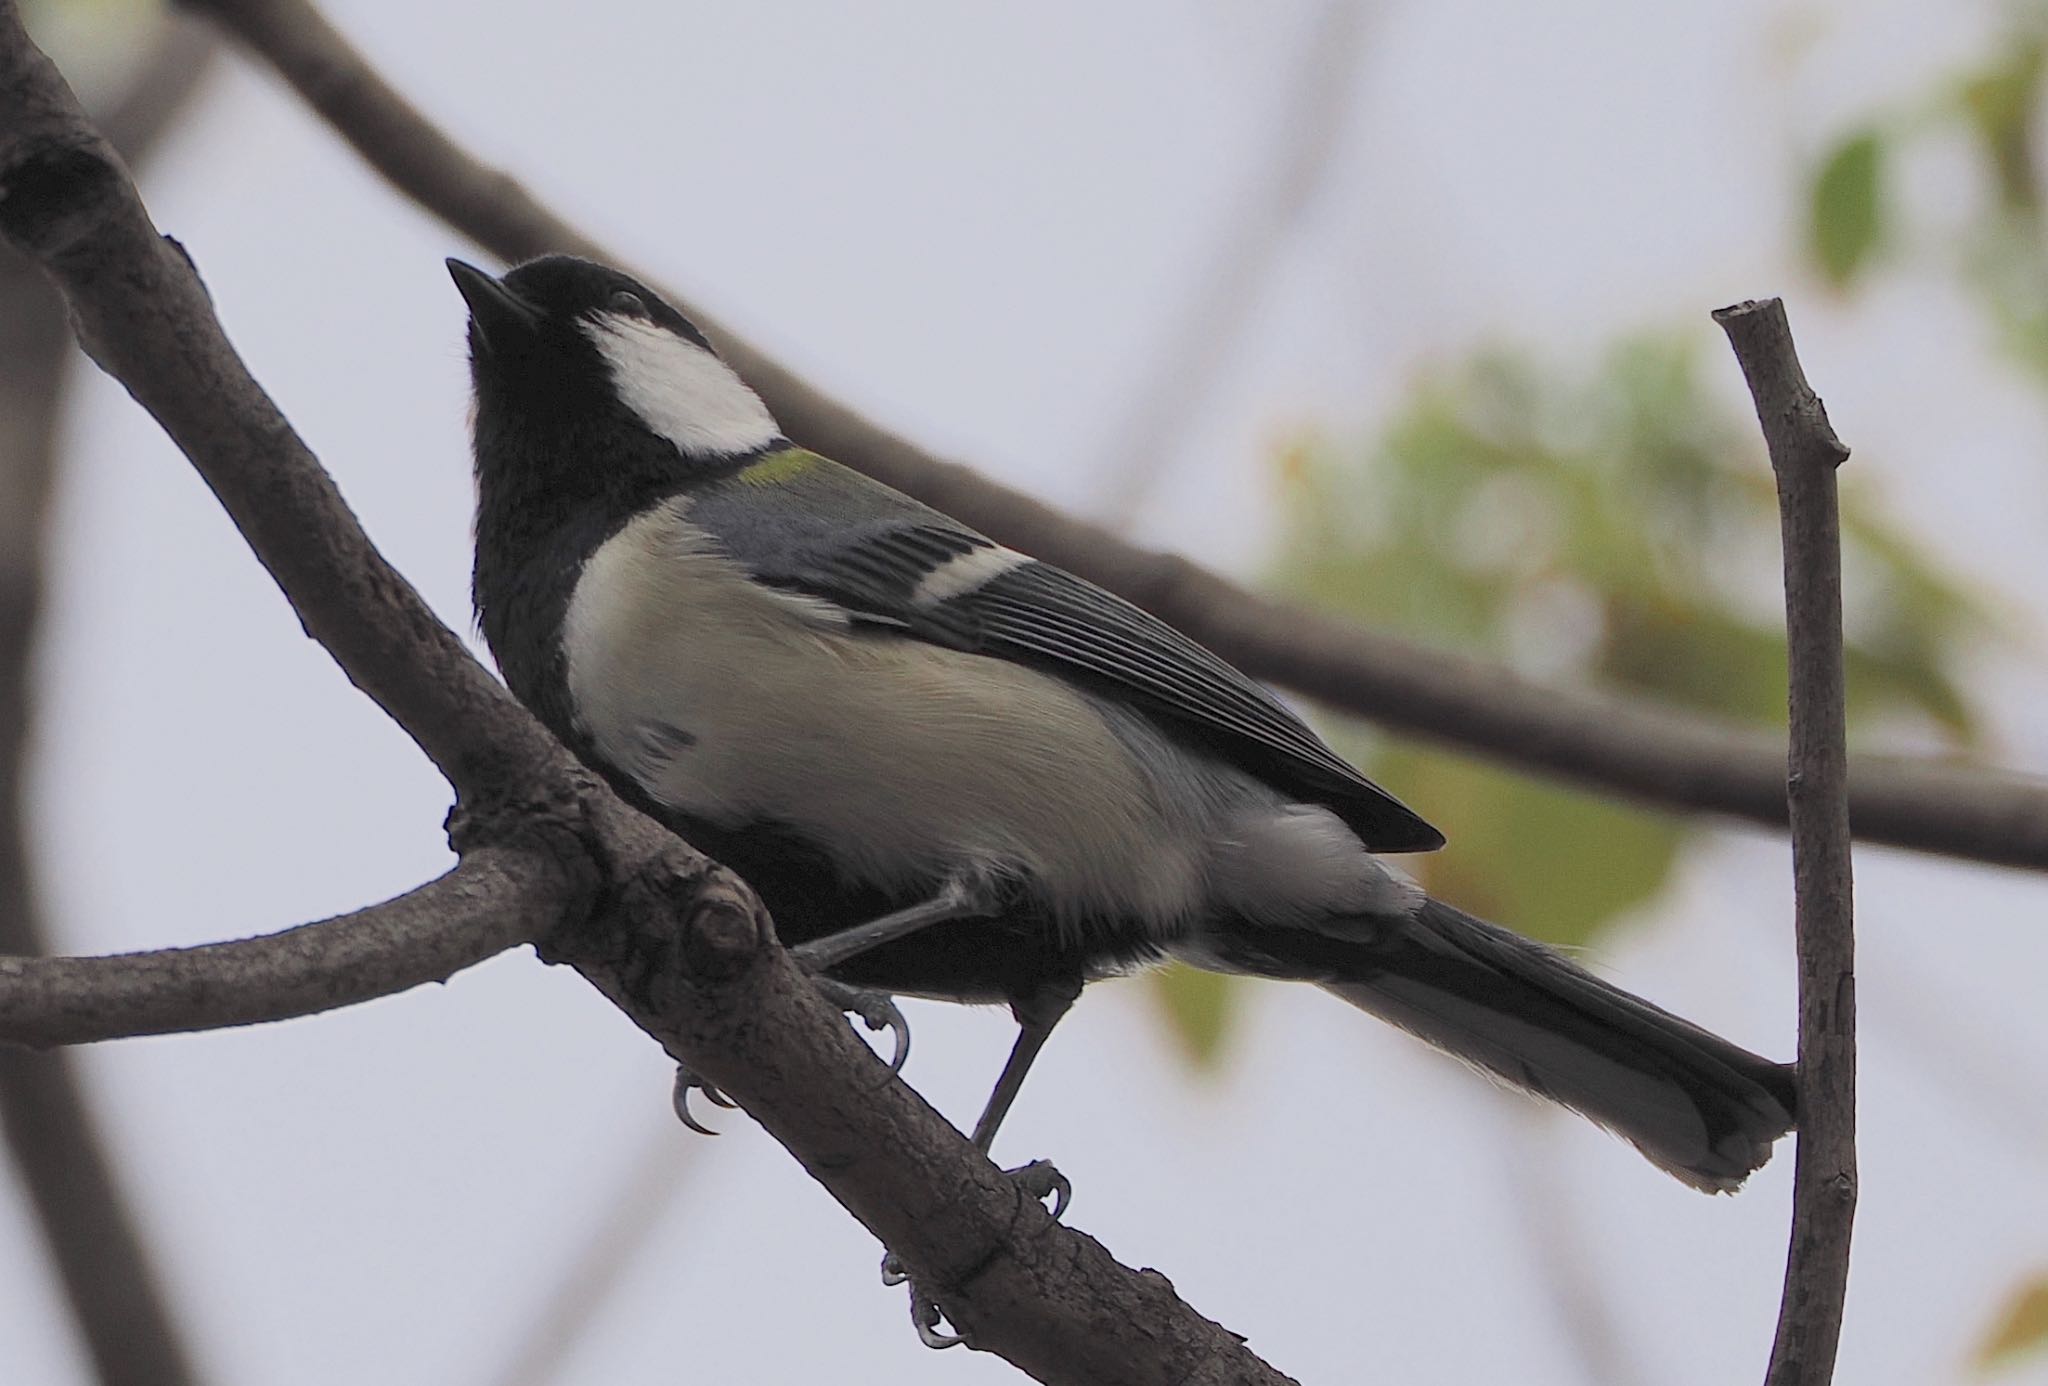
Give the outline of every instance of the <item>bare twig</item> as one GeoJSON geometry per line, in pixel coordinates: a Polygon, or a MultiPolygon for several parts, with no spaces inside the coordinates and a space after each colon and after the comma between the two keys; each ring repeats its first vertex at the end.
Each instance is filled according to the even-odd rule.
{"type": "Polygon", "coordinates": [[[68,1045],[135,1036],[231,1027],[299,1017],[353,1005],[428,983],[546,934],[558,921],[583,914],[591,882],[575,880],[562,863],[543,853],[484,847],[470,852],[453,871],[400,897],[353,913],[245,940],[103,957],[0,958],[0,1040],[37,1046],[68,1045]]]}
{"type": "Polygon", "coordinates": [[[1790,751],[1787,789],[1794,857],[1800,1009],[1800,1109],[1791,1240],[1781,1311],[1767,1379],[1769,1386],[1824,1386],[1832,1377],[1844,1306],[1857,1187],[1855,1143],[1855,1005],[1839,522],[1835,471],[1848,455],[1802,373],[1781,300],[1737,304],[1714,313],[1730,340],[1756,404],[1778,487],[1783,538],[1790,679],[1790,751]]]}
{"type": "MultiPolygon", "coordinates": [[[[1433,650],[1249,593],[1181,558],[1137,547],[908,443],[826,396],[670,291],[663,290],[701,322],[736,368],[764,396],[789,435],[1047,561],[1079,572],[1162,616],[1248,671],[1344,711],[1426,739],[1671,810],[1714,813],[1781,827],[1786,822],[1782,748],[1773,739],[1706,717],[1594,692],[1561,690],[1529,680],[1498,664],[1433,650]]],[[[533,199],[511,176],[472,158],[393,90],[306,0],[181,0],[188,9],[214,17],[274,68],[394,187],[507,262],[557,250],[620,264],[621,259],[533,199]]],[[[1858,834],[1875,843],[2048,871],[2048,782],[1924,758],[1868,756],[1859,759],[1851,813],[1858,834]]]]}
{"type": "Polygon", "coordinates": [[[598,915],[559,924],[545,941],[677,1058],[741,1103],[849,1210],[893,1249],[974,1346],[997,1352],[1043,1381],[1197,1385],[1285,1381],[1234,1337],[1181,1302],[1163,1276],[1127,1270],[1088,1237],[1055,1222],[904,1084],[848,1028],[774,940],[772,927],[747,887],[597,785],[484,672],[372,547],[331,482],[230,348],[190,264],[157,235],[117,159],[92,129],[60,76],[20,29],[15,0],[0,0],[0,234],[36,259],[63,289],[83,343],[166,427],[210,484],[306,624],[347,673],[434,756],[468,804],[453,834],[465,857],[493,844],[545,850],[603,874],[598,915]]]}

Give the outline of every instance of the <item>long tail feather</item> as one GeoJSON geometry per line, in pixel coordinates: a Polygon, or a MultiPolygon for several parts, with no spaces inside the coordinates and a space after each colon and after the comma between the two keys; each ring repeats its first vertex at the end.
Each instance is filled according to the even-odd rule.
{"type": "Polygon", "coordinates": [[[1769,1158],[1773,1143],[1794,1126],[1798,1107],[1793,1069],[1763,1058],[1592,975],[1545,946],[1430,899],[1407,920],[1371,919],[1356,933],[1291,930],[1248,930],[1238,937],[1256,953],[1248,970],[1315,980],[1345,1000],[1516,1086],[1569,1106],[1631,1141],[1656,1165],[1703,1191],[1730,1192],[1769,1158]]]}

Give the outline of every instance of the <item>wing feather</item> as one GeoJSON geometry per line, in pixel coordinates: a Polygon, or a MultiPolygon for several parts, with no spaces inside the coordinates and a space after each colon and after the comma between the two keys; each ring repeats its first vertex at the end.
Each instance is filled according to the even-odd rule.
{"type": "Polygon", "coordinates": [[[1136,706],[1170,731],[1290,794],[1332,808],[1373,851],[1433,851],[1443,835],[1343,760],[1275,696],[1196,642],[1140,608],[1064,570],[1001,550],[984,536],[872,480],[807,453],[800,464],[774,467],[773,479],[786,498],[769,524],[758,493],[749,498],[746,472],[693,498],[688,512],[760,580],[831,601],[856,621],[906,636],[1045,669],[1136,706]],[[928,580],[958,562],[954,582],[928,580]]]}

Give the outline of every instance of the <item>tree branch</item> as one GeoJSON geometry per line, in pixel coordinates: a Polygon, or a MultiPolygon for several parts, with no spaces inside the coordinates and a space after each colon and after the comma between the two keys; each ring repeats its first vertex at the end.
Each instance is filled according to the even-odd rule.
{"type": "Polygon", "coordinates": [[[530,823],[575,825],[547,850],[584,853],[602,875],[597,916],[557,927],[546,942],[680,1060],[730,1094],[791,1150],[822,1185],[894,1250],[967,1338],[1047,1381],[1084,1383],[1277,1383],[1287,1380],[1174,1295],[1163,1276],[1123,1269],[1092,1240],[1052,1220],[880,1063],[773,941],[772,927],[743,883],[607,793],[491,679],[372,547],[326,475],[232,352],[188,261],[157,234],[117,159],[89,125],[62,79],[20,29],[15,0],[0,0],[0,233],[37,260],[66,293],[82,343],[166,428],[200,470],[316,639],[441,765],[466,802],[450,834],[465,858],[494,844],[516,846],[530,823]]]}
{"type": "Polygon", "coordinates": [[[1054,1221],[1037,1201],[1024,1195],[843,1024],[773,938],[772,926],[752,896],[725,879],[689,881],[657,841],[642,855],[616,864],[613,903],[596,928],[557,936],[547,945],[552,957],[572,964],[671,1053],[739,1103],[902,1260],[972,1347],[997,1353],[1041,1381],[1136,1386],[1279,1383],[1289,1380],[1252,1355],[1234,1335],[1185,1306],[1163,1275],[1121,1267],[1095,1240],[1054,1221]]]}
{"type": "Polygon", "coordinates": [[[336,487],[226,342],[193,266],[176,243],[156,235],[118,159],[85,121],[54,69],[23,38],[0,102],[10,148],[0,168],[0,232],[56,279],[66,294],[81,347],[149,411],[190,459],[291,602],[303,625],[418,743],[452,781],[470,794],[518,782],[536,765],[566,765],[566,755],[432,614],[415,590],[383,559],[342,502],[336,487]]]}
{"type": "MultiPolygon", "coordinates": [[[[1567,691],[1531,681],[1498,664],[1430,649],[1250,593],[1181,558],[1142,549],[920,449],[822,394],[672,291],[662,290],[704,326],[736,369],[759,391],[793,439],[861,470],[1036,556],[1082,574],[1154,612],[1253,674],[1398,731],[1665,809],[1712,813],[1783,827],[1782,747],[1773,739],[1720,721],[1592,691],[1567,691]]],[[[509,263],[557,250],[621,265],[621,259],[535,200],[515,179],[466,153],[387,84],[307,0],[180,0],[188,9],[213,17],[271,66],[399,191],[509,263]]],[[[1921,758],[1860,756],[1850,810],[1857,834],[1871,842],[2048,871],[2048,781],[1921,758]]]]}
{"type": "Polygon", "coordinates": [[[43,1047],[146,1035],[223,1028],[301,1017],[368,1001],[447,977],[512,947],[541,938],[560,922],[587,914],[593,881],[575,878],[574,864],[541,852],[486,847],[471,852],[448,874],[392,900],[338,917],[248,939],[190,947],[96,957],[0,958],[0,1040],[43,1047]]]}
{"type": "Polygon", "coordinates": [[[1855,994],[1839,522],[1835,471],[1848,455],[1801,370],[1781,300],[1772,299],[1724,308],[1714,314],[1730,340],[1754,399],[1778,486],[1783,540],[1789,658],[1790,753],[1787,790],[1794,857],[1800,1014],[1799,1062],[1801,1094],[1791,1239],[1783,1300],[1768,1375],[1769,1386],[1826,1386],[1832,1377],[1845,1300],[1857,1183],[1855,1143],[1855,994]]]}

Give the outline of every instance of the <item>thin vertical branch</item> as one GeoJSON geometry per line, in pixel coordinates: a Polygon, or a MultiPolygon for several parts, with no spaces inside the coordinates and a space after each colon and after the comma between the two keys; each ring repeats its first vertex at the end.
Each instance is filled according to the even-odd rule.
{"type": "Polygon", "coordinates": [[[1831,1380],[1843,1315],[1857,1187],[1855,1144],[1855,1004],[1839,521],[1835,470],[1848,455],[1801,370],[1781,300],[1770,299],[1723,308],[1713,315],[1726,332],[1753,395],[1777,482],[1783,538],[1789,660],[1790,759],[1787,791],[1794,861],[1800,1022],[1800,1116],[1790,1250],[1767,1386],[1822,1386],[1831,1380]]]}

